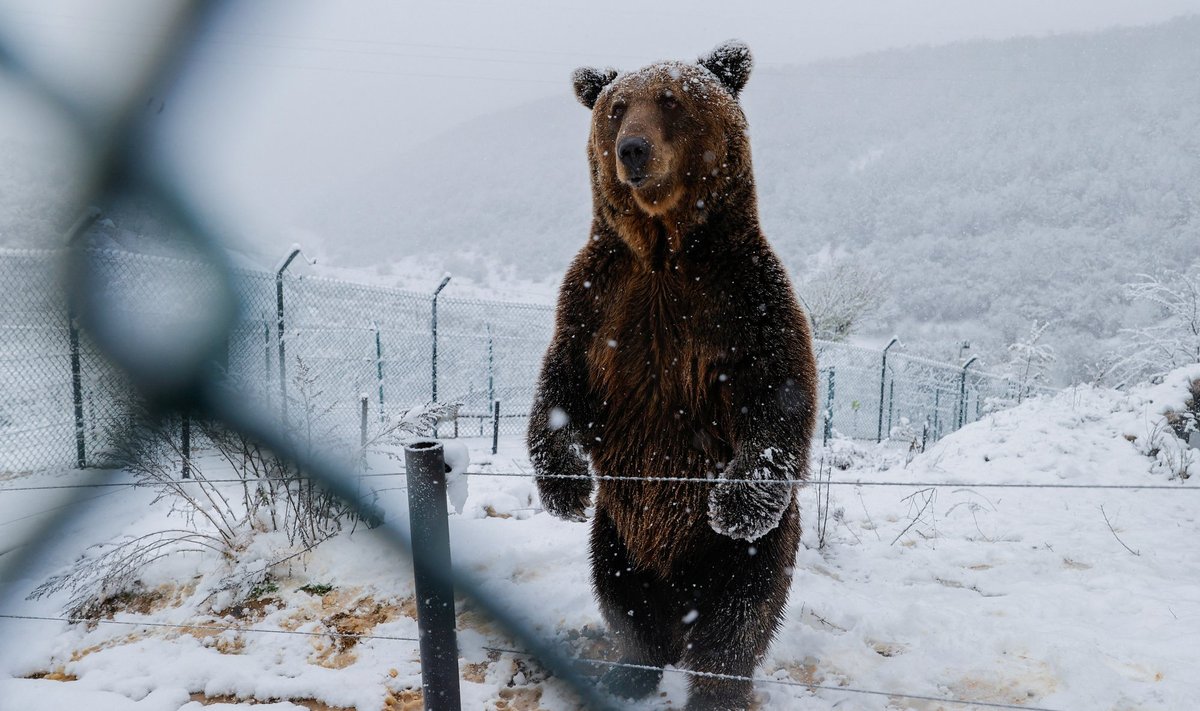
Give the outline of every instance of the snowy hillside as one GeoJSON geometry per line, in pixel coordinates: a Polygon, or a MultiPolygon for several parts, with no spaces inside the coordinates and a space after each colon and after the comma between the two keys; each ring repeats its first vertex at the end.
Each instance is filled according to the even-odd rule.
{"type": "MultiPolygon", "coordinates": [[[[912,349],[941,360],[958,356],[957,343],[966,338],[991,366],[1006,361],[1005,349],[1036,320],[1053,322],[1044,339],[1060,352],[1054,378],[1068,383],[1112,346],[1122,329],[1148,316],[1122,294],[1121,283],[1163,267],[1185,269],[1200,259],[1196,196],[1200,190],[1200,15],[1150,27],[895,51],[797,67],[764,66],[755,72],[745,92],[765,230],[800,281],[820,263],[834,258],[871,266],[886,275],[885,310],[874,323],[878,338],[900,333],[912,349]]],[[[558,96],[454,126],[416,149],[396,154],[381,136],[376,162],[362,165],[357,182],[321,185],[320,195],[295,196],[294,225],[235,224],[227,238],[268,251],[261,263],[270,264],[297,238],[326,265],[366,279],[425,291],[449,270],[461,295],[501,290],[507,298],[548,301],[560,275],[586,235],[591,207],[584,153],[589,116],[572,98],[565,75],[558,96]]],[[[67,225],[57,203],[79,185],[65,166],[65,141],[51,132],[37,144],[0,130],[0,246],[25,247],[56,245],[67,225]]],[[[171,234],[142,204],[105,205],[124,246],[138,248],[171,234]]]]}
{"type": "MultiPolygon", "coordinates": [[[[1055,321],[1047,337],[1062,352],[1063,376],[1131,318],[1119,287],[1136,273],[1166,266],[1184,267],[1200,258],[1196,195],[1200,190],[1200,16],[1147,28],[887,52],[851,60],[755,71],[745,92],[764,227],[787,264],[800,275],[833,254],[869,264],[886,273],[891,287],[880,331],[943,344],[938,357],[954,355],[950,344],[966,337],[994,355],[1037,319],[1055,321]]],[[[399,156],[382,151],[379,164],[366,166],[352,197],[316,202],[308,218],[338,263],[371,267],[408,250],[439,255],[454,273],[481,279],[506,266],[514,277],[555,280],[585,238],[591,210],[584,153],[589,115],[571,98],[565,76],[560,97],[474,120],[399,156]]]]}
{"type": "MultiPolygon", "coordinates": [[[[1163,413],[1184,406],[1186,381],[1200,376],[1194,367],[1154,387],[1122,392],[1082,388],[985,417],[913,458],[897,443],[867,448],[838,440],[816,457],[834,468],[830,488],[811,483],[800,492],[805,527],[787,619],[755,683],[764,708],[944,709],[958,707],[916,697],[950,698],[1045,709],[1187,709],[1200,694],[1193,668],[1200,634],[1200,565],[1195,554],[1198,458],[1170,439],[1163,413]],[[1000,488],[994,485],[1168,487],[1156,489],[1000,488]]],[[[79,708],[128,711],[200,710],[200,701],[233,710],[249,700],[278,702],[269,709],[409,709],[418,704],[419,668],[409,566],[361,527],[276,567],[273,579],[244,604],[217,590],[229,569],[218,555],[176,555],[143,573],[139,591],[108,606],[99,625],[4,619],[5,633],[26,643],[9,650],[0,667],[0,710],[79,708]]],[[[509,440],[493,458],[483,440],[474,442],[465,513],[450,518],[455,563],[483,578],[489,593],[511,605],[582,658],[603,659],[609,650],[587,580],[586,526],[556,520],[539,510],[530,479],[487,475],[525,468],[523,447],[509,440]]],[[[464,709],[561,709],[570,707],[529,659],[503,650],[513,645],[460,601],[459,620],[464,709]]],[[[20,588],[27,591],[78,556],[88,542],[167,526],[167,503],[149,506],[149,491],[102,491],[87,515],[77,518],[20,588]]],[[[0,524],[15,541],[36,527],[53,503],[45,491],[11,491],[32,481],[21,479],[0,485],[0,524]]],[[[395,517],[407,509],[402,479],[382,477],[362,480],[395,517]]],[[[646,709],[679,708],[684,701],[684,674],[672,671],[646,709]]],[[[275,536],[258,536],[241,565],[270,559],[287,546],[275,536]]],[[[23,615],[60,617],[65,597],[22,603],[23,615]]],[[[63,473],[53,483],[81,480],[81,473],[63,473]]],[[[390,471],[391,464],[376,462],[376,474],[390,471]]]]}

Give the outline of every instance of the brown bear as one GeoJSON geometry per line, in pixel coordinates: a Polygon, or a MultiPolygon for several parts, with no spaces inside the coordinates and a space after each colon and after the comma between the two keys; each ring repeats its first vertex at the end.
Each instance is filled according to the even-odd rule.
{"type": "MultiPolygon", "coordinates": [[[[576,97],[592,111],[588,153],[594,206],[590,236],[564,277],[558,301],[554,336],[544,359],[528,430],[528,445],[543,508],[558,517],[583,522],[598,477],[590,547],[593,585],[602,613],[626,663],[657,667],[675,663],[696,671],[749,677],[765,653],[783,615],[801,528],[792,483],[805,480],[816,409],[816,369],[809,326],[783,267],[760,230],[746,120],[737,98],[753,66],[749,50],[741,42],[728,42],[693,64],[664,61],[627,74],[583,68],[573,74],[576,97]]],[[[752,701],[751,682],[699,674],[691,677],[688,709],[743,709],[752,701]]],[[[602,681],[613,693],[630,699],[655,690],[662,672],[615,666],[602,681]]]]}

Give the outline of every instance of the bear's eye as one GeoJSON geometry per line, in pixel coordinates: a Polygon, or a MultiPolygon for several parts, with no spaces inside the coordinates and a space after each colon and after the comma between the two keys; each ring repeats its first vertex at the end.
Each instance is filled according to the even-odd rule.
{"type": "Polygon", "coordinates": [[[610,109],[610,118],[619,119],[624,113],[626,109],[626,105],[622,102],[615,102],[610,109]]]}
{"type": "Polygon", "coordinates": [[[667,92],[660,98],[660,102],[663,107],[668,110],[673,110],[677,109],[679,105],[678,101],[672,93],[667,92]]]}

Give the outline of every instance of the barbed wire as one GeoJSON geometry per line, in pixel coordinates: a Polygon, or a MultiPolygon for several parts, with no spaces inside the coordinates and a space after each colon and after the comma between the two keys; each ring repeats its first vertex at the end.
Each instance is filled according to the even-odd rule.
{"type": "Polygon", "coordinates": [[[327,631],[323,632],[249,627],[243,628],[231,625],[225,626],[210,624],[188,624],[73,617],[62,617],[8,614],[0,614],[0,619],[6,619],[30,621],[46,621],[106,625],[117,625],[207,631],[222,633],[231,631],[240,633],[290,635],[310,637],[328,637],[359,640],[374,639],[394,641],[420,642],[419,638],[394,635],[381,635],[327,631]]]}
{"type": "MultiPolygon", "coordinates": [[[[571,661],[582,664],[623,668],[663,673],[675,673],[693,677],[778,685],[815,691],[827,691],[935,702],[965,706],[1032,711],[1059,711],[1051,708],[877,690],[837,685],[821,684],[763,676],[752,676],[702,671],[683,668],[655,666],[582,657],[572,657],[571,661]]],[[[419,638],[396,635],[291,630],[229,625],[168,623],[145,621],[7,614],[0,614],[0,618],[21,621],[63,622],[77,624],[116,625],[138,627],[177,629],[189,631],[235,632],[239,634],[267,634],[344,639],[419,642],[419,638]]],[[[477,645],[479,650],[528,657],[536,657],[529,652],[490,645],[477,645]]]]}
{"type": "MultiPolygon", "coordinates": [[[[801,487],[810,485],[819,486],[947,488],[1040,489],[1069,490],[1100,490],[1200,492],[1200,487],[1191,487],[1181,484],[1094,484],[999,482],[906,481],[814,479],[794,480],[707,477],[631,476],[586,474],[537,474],[525,472],[487,471],[466,471],[462,476],[527,479],[552,479],[704,484],[736,483],[801,487]]],[[[0,487],[0,494],[12,492],[98,488],[150,488],[166,485],[215,484],[249,484],[271,481],[292,481],[309,480],[310,476],[270,478],[222,478],[218,479],[196,478],[172,480],[168,482],[118,482],[0,487]]],[[[365,473],[357,476],[362,479],[406,476],[406,471],[365,473]]]]}

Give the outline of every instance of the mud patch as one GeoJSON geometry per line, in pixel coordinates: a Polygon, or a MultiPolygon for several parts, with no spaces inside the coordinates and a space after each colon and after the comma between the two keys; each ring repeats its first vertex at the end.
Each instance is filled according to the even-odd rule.
{"type": "Polygon", "coordinates": [[[543,691],[539,685],[530,687],[514,687],[502,689],[498,693],[499,698],[492,701],[491,709],[495,711],[547,711],[540,704],[543,691]]]}
{"type": "Polygon", "coordinates": [[[385,697],[384,702],[384,711],[423,711],[424,707],[422,691],[419,689],[402,689],[397,691],[389,691],[385,697]]]}
{"type": "Polygon", "coordinates": [[[285,699],[275,698],[265,701],[254,699],[247,699],[229,695],[208,696],[202,693],[194,693],[189,696],[191,701],[197,702],[204,706],[219,704],[239,704],[254,705],[287,702],[303,707],[312,711],[356,711],[351,707],[331,706],[314,699],[285,699]]]}
{"type": "Polygon", "coordinates": [[[148,589],[139,581],[135,583],[133,589],[114,594],[89,606],[87,617],[98,619],[112,619],[119,612],[147,615],[171,607],[178,607],[195,592],[198,582],[194,580],[182,585],[164,584],[148,589]]]}
{"type": "Polygon", "coordinates": [[[77,676],[66,672],[62,666],[50,672],[38,672],[23,678],[30,679],[36,679],[52,681],[69,682],[77,681],[77,676]]]}

